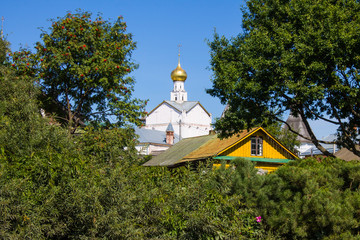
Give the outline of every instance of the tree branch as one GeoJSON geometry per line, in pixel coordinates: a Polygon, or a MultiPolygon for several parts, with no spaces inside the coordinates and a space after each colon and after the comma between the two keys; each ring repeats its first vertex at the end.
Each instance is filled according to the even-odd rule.
{"type": "MultiPolygon", "coordinates": [[[[340,126],[344,137],[349,144],[345,144],[351,152],[352,152],[356,155],[360,157],[360,151],[357,150],[354,142],[351,138],[347,129],[345,128],[343,123],[342,122],[340,126]]],[[[330,101],[331,106],[333,109],[334,114],[336,118],[337,118],[340,123],[341,121],[340,116],[338,114],[336,109],[330,101]]]]}
{"type": "MultiPolygon", "coordinates": [[[[273,116],[276,120],[285,124],[288,128],[288,130],[295,134],[296,134],[301,137],[307,140],[312,142],[312,139],[305,136],[301,134],[297,131],[292,128],[287,122],[275,116],[273,116]]],[[[327,144],[336,144],[336,142],[334,141],[330,141],[316,140],[320,143],[327,144]]]]}
{"type": "Polygon", "coordinates": [[[307,110],[318,118],[325,121],[336,125],[340,125],[342,123],[334,121],[326,118],[322,117],[313,111],[307,106],[304,107],[307,109],[307,110]]]}
{"type": "Polygon", "coordinates": [[[325,155],[331,157],[335,157],[332,153],[328,152],[319,142],[315,136],[308,122],[302,109],[302,107],[299,112],[299,113],[302,118],[302,120],[310,136],[311,140],[316,147],[325,155]]]}

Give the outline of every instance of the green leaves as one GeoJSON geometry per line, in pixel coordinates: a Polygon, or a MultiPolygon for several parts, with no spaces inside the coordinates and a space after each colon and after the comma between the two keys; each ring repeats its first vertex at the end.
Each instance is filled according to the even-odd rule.
{"type": "MultiPolygon", "coordinates": [[[[234,113],[239,120],[245,122],[248,128],[262,124],[268,117],[272,120],[279,120],[281,115],[290,110],[295,114],[301,114],[304,121],[328,118],[338,126],[339,136],[338,143],[348,148],[355,149],[354,129],[360,123],[357,94],[359,87],[359,35],[360,21],[359,15],[360,5],[358,1],[335,2],[329,1],[307,1],[252,0],[247,2],[248,9],[243,10],[243,33],[229,40],[219,36],[215,33],[213,41],[209,43],[211,51],[211,67],[214,73],[212,89],[207,90],[209,94],[220,98],[221,102],[230,104],[229,111],[234,113]]],[[[233,133],[241,129],[234,124],[225,124],[232,119],[219,119],[217,128],[223,132],[233,133]]],[[[316,145],[317,139],[313,136],[311,140],[316,145]]],[[[312,133],[311,127],[307,132],[312,133]]],[[[356,150],[353,153],[360,155],[356,150]]]]}
{"type": "Polygon", "coordinates": [[[36,77],[42,92],[45,97],[41,99],[46,112],[55,114],[67,124],[70,132],[74,133],[81,122],[90,121],[106,122],[110,116],[119,127],[129,123],[139,125],[145,103],[141,100],[132,98],[134,79],[128,76],[138,66],[131,61],[131,53],[136,47],[136,43],[132,41],[132,35],[126,32],[127,25],[120,16],[115,22],[105,21],[99,14],[96,19],[92,19],[92,14],[79,10],[74,14],[68,14],[53,21],[48,33],[44,29],[41,35],[42,41],[36,44],[36,54],[31,54],[27,51],[12,54],[12,60],[18,74],[36,77]]]}
{"type": "Polygon", "coordinates": [[[283,239],[312,238],[322,239],[327,237],[332,238],[342,235],[356,235],[358,230],[358,217],[355,213],[359,207],[358,203],[358,191],[354,189],[358,187],[358,181],[351,177],[355,173],[359,167],[359,162],[347,162],[337,159],[324,158],[322,159],[308,159],[292,163],[278,169],[275,173],[268,176],[265,181],[261,191],[262,199],[259,198],[258,204],[269,228],[277,231],[283,239]],[[356,182],[356,187],[351,186],[356,182]]]}

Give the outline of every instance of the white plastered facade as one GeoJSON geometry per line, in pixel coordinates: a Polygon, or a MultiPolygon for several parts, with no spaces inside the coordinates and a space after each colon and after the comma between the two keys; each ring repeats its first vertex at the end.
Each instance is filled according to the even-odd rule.
{"type": "Polygon", "coordinates": [[[198,136],[207,135],[211,129],[211,114],[208,113],[199,102],[191,102],[187,101],[180,103],[173,101],[164,101],[150,112],[146,119],[146,123],[145,128],[154,130],[165,131],[169,123],[173,124],[174,132],[181,138],[185,138],[198,136]]]}

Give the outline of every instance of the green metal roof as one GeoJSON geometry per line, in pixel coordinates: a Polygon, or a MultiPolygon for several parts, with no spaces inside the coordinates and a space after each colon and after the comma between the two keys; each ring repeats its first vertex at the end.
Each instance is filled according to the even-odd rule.
{"type": "Polygon", "coordinates": [[[213,157],[213,159],[224,160],[233,160],[239,158],[241,158],[256,162],[262,162],[275,163],[284,164],[282,163],[287,163],[294,160],[288,159],[274,159],[270,158],[252,157],[242,157],[224,156],[215,156],[217,157],[213,157]]]}
{"type": "Polygon", "coordinates": [[[152,158],[150,161],[146,162],[143,166],[170,166],[178,164],[181,159],[201,146],[206,143],[211,139],[217,137],[217,135],[207,135],[203,136],[183,139],[179,142],[171,147],[161,154],[152,158]]]}

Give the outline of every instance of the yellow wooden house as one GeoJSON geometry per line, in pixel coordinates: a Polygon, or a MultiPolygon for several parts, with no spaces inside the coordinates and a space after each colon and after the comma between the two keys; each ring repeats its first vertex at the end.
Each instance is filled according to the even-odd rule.
{"type": "Polygon", "coordinates": [[[224,161],[229,162],[239,157],[247,159],[256,163],[255,167],[260,168],[268,172],[272,172],[280,166],[298,158],[295,154],[288,149],[274,137],[264,129],[261,127],[260,127],[249,130],[245,130],[238,134],[236,134],[229,138],[221,139],[216,135],[210,135],[198,137],[183,139],[168,150],[145,163],[144,166],[160,166],[175,167],[183,165],[190,162],[201,161],[211,158],[216,160],[214,166],[219,166],[224,161]]]}

